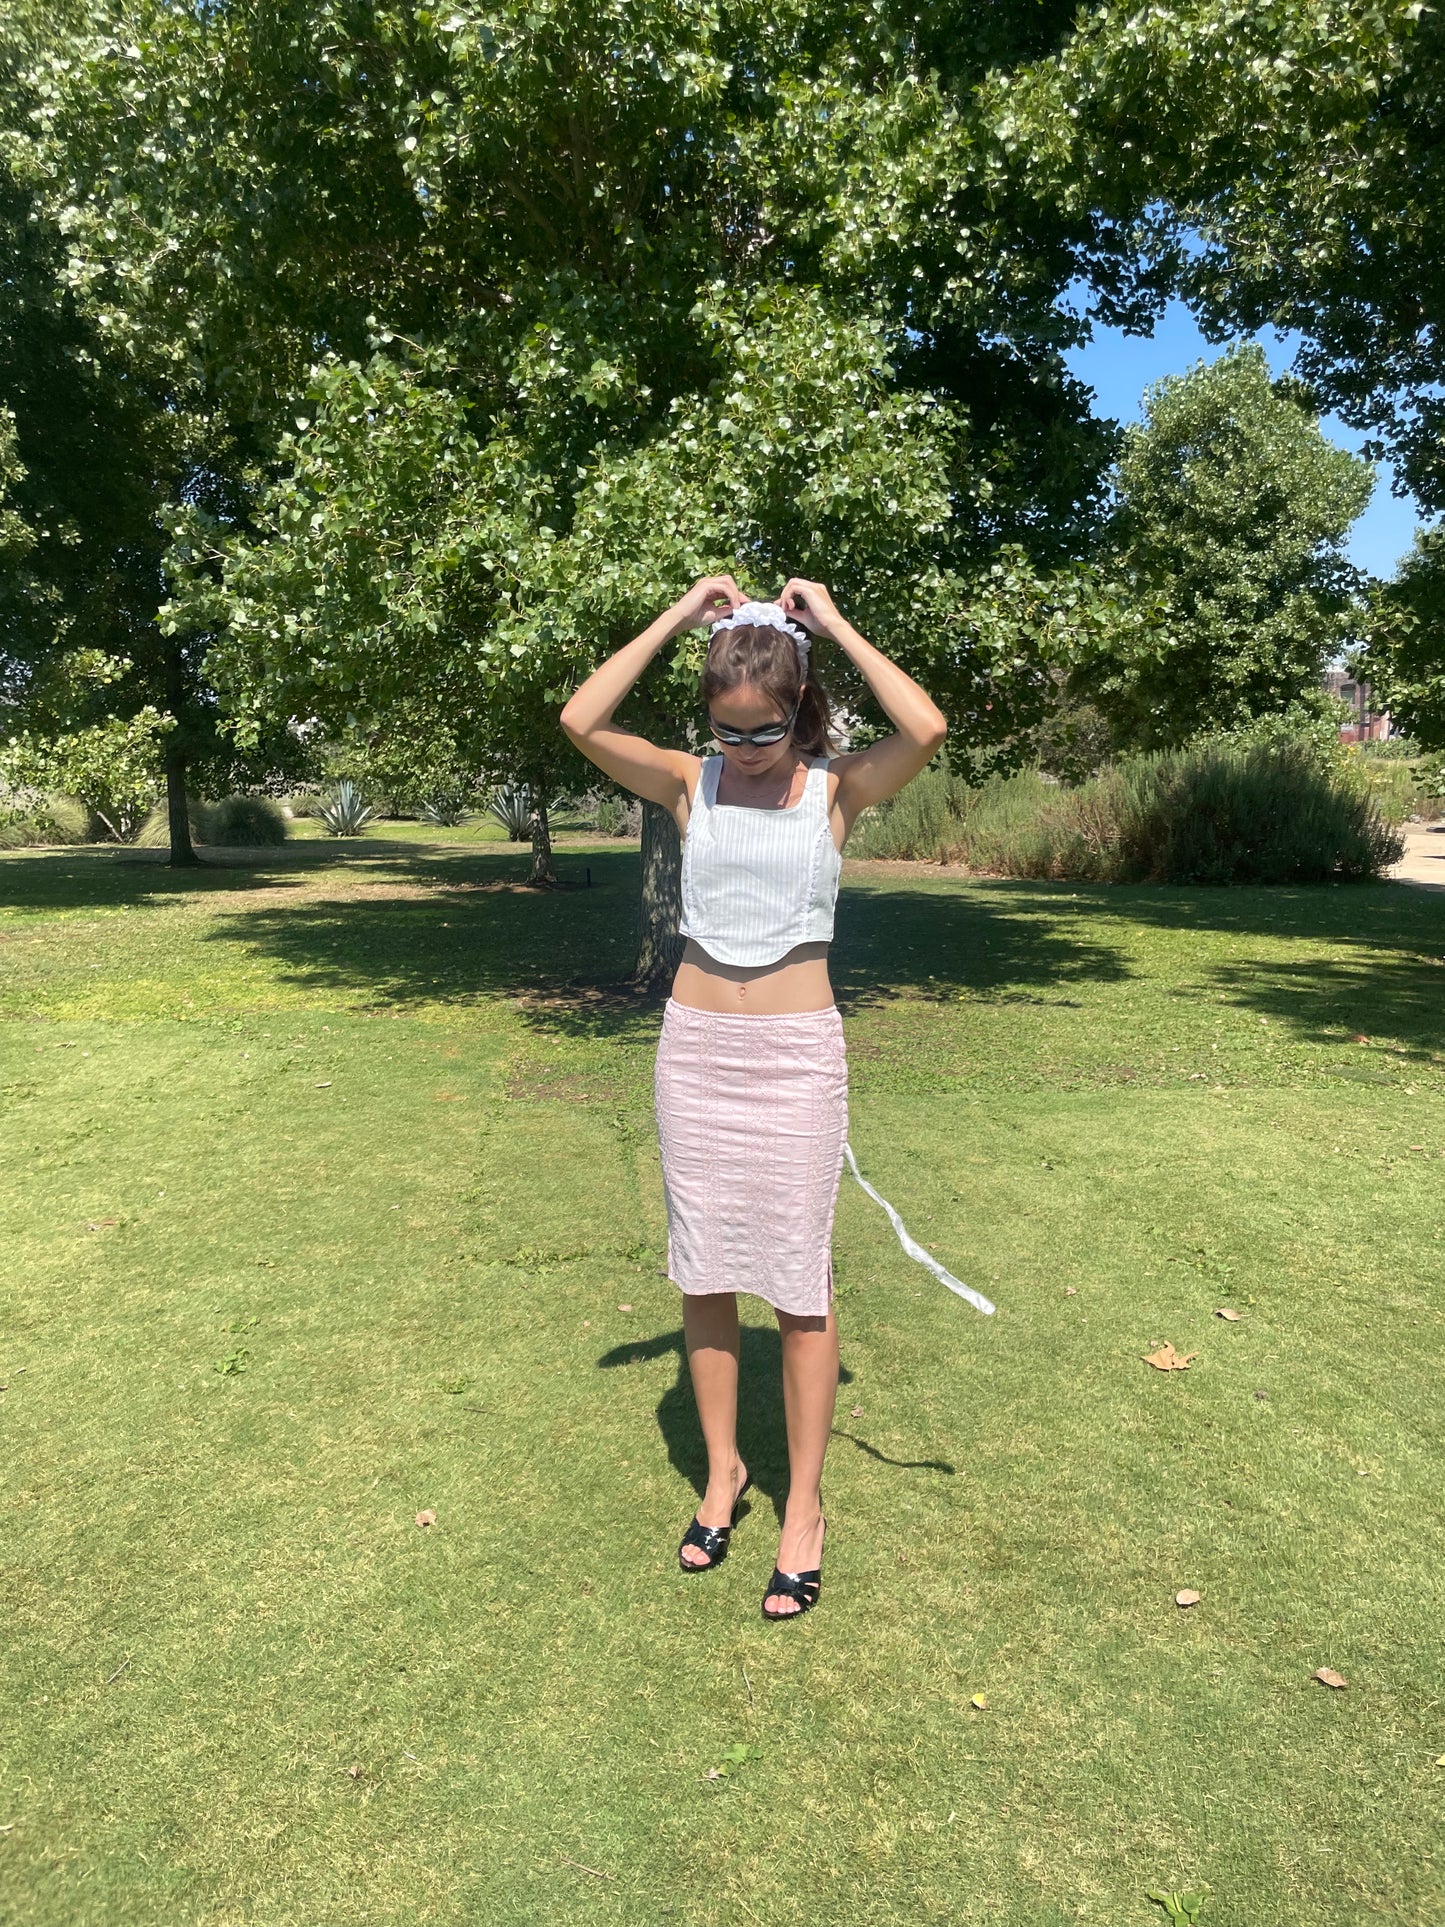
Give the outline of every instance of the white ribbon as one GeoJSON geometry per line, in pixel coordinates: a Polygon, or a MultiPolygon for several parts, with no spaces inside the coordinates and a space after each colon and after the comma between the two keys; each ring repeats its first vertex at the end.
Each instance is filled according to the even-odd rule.
{"type": "Polygon", "coordinates": [[[845,1143],[844,1150],[852,1174],[865,1192],[885,1210],[906,1255],[928,1268],[939,1281],[985,1315],[992,1315],[997,1307],[981,1294],[966,1286],[941,1265],[911,1237],[896,1210],[862,1177],[850,1144],[845,1143]]]}

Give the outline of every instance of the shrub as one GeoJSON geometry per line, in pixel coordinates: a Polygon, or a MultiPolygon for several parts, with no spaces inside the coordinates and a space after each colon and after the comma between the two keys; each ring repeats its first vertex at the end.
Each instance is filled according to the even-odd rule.
{"type": "Polygon", "coordinates": [[[110,717],[101,723],[47,737],[26,731],[9,738],[0,750],[0,769],[10,787],[24,787],[73,796],[88,810],[90,834],[120,842],[131,842],[150,809],[164,793],[164,741],[174,722],[149,704],[129,718],[110,717]]]}
{"type": "Polygon", "coordinates": [[[1051,782],[1035,770],[948,792],[941,772],[929,771],[864,824],[851,854],[913,855],[961,861],[977,871],[1023,877],[1180,883],[1283,883],[1376,877],[1402,854],[1403,842],[1381,813],[1362,774],[1307,742],[1236,742],[1215,738],[1183,750],[1128,757],[1073,790],[1051,782]],[[924,798],[904,800],[928,778],[924,798]],[[937,823],[931,842],[923,831],[937,823]]]}
{"type": "Polygon", "coordinates": [[[204,842],[219,846],[244,847],[276,846],[285,842],[287,835],[286,821],[279,807],[268,798],[251,795],[233,795],[205,808],[204,842]]]}
{"type": "Polygon", "coordinates": [[[970,806],[971,793],[966,783],[942,764],[931,764],[885,805],[864,812],[855,825],[849,841],[849,854],[866,858],[937,858],[970,806]]]}
{"type": "Polygon", "coordinates": [[[1445,762],[1418,753],[1407,759],[1389,753],[1393,744],[1379,744],[1349,751],[1369,783],[1379,809],[1389,822],[1400,824],[1410,818],[1432,819],[1440,816],[1445,799],[1445,762]]]}
{"type": "Polygon", "coordinates": [[[1381,815],[1364,780],[1353,771],[1329,766],[1309,746],[1212,745],[1128,764],[1128,801],[1121,828],[1122,877],[1154,881],[1279,883],[1376,878],[1403,854],[1403,841],[1381,815]]]}
{"type": "Polygon", "coordinates": [[[593,788],[584,793],[577,801],[576,808],[585,826],[607,837],[639,837],[641,833],[642,805],[640,799],[614,791],[593,788]]]}

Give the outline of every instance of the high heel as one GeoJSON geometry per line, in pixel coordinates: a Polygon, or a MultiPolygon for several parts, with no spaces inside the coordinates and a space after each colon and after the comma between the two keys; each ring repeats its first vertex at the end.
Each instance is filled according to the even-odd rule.
{"type": "MultiPolygon", "coordinates": [[[[821,1592],[821,1564],[820,1567],[802,1572],[784,1572],[775,1565],[770,1582],[765,1591],[761,1610],[765,1619],[776,1620],[796,1618],[816,1604],[821,1592]],[[766,1601],[773,1595],[780,1595],[797,1601],[796,1609],[791,1611],[769,1611],[766,1601]]],[[[822,1521],[824,1539],[826,1535],[826,1517],[822,1521]]]]}
{"type": "Polygon", "coordinates": [[[748,1473],[735,1501],[729,1525],[721,1528],[711,1528],[701,1525],[696,1514],[678,1546],[678,1566],[684,1573],[695,1573],[713,1570],[725,1560],[732,1528],[737,1524],[739,1507],[752,1482],[748,1473]],[[707,1554],[707,1563],[689,1562],[682,1557],[683,1548],[692,1545],[707,1554]]]}

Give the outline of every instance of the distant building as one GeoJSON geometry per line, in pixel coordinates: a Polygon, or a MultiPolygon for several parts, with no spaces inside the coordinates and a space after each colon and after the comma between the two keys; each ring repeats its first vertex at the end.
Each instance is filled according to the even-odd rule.
{"type": "Polygon", "coordinates": [[[1332,668],[1325,671],[1324,684],[1326,691],[1349,705],[1355,712],[1354,719],[1341,725],[1339,733],[1341,741],[1351,743],[1383,741],[1391,735],[1391,720],[1388,712],[1376,711],[1371,707],[1371,689],[1368,681],[1356,680],[1343,668],[1332,668]]]}

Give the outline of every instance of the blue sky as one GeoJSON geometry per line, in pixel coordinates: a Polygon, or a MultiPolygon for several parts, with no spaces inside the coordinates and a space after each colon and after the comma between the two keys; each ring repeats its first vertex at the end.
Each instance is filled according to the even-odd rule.
{"type": "MultiPolygon", "coordinates": [[[[1225,350],[1205,341],[1183,303],[1173,301],[1148,339],[1096,326],[1091,343],[1064,355],[1071,371],[1095,391],[1095,413],[1127,422],[1138,420],[1143,389],[1164,375],[1182,373],[1201,358],[1212,360],[1225,350]]],[[[1396,497],[1391,490],[1392,469],[1380,463],[1372,500],[1352,529],[1347,547],[1352,560],[1378,576],[1390,576],[1398,560],[1407,552],[1420,517],[1414,499],[1396,497]]],[[[1276,374],[1290,366],[1293,346],[1269,330],[1257,338],[1276,374]]],[[[1333,417],[1324,417],[1321,429],[1340,445],[1358,453],[1362,436],[1333,417]]]]}

